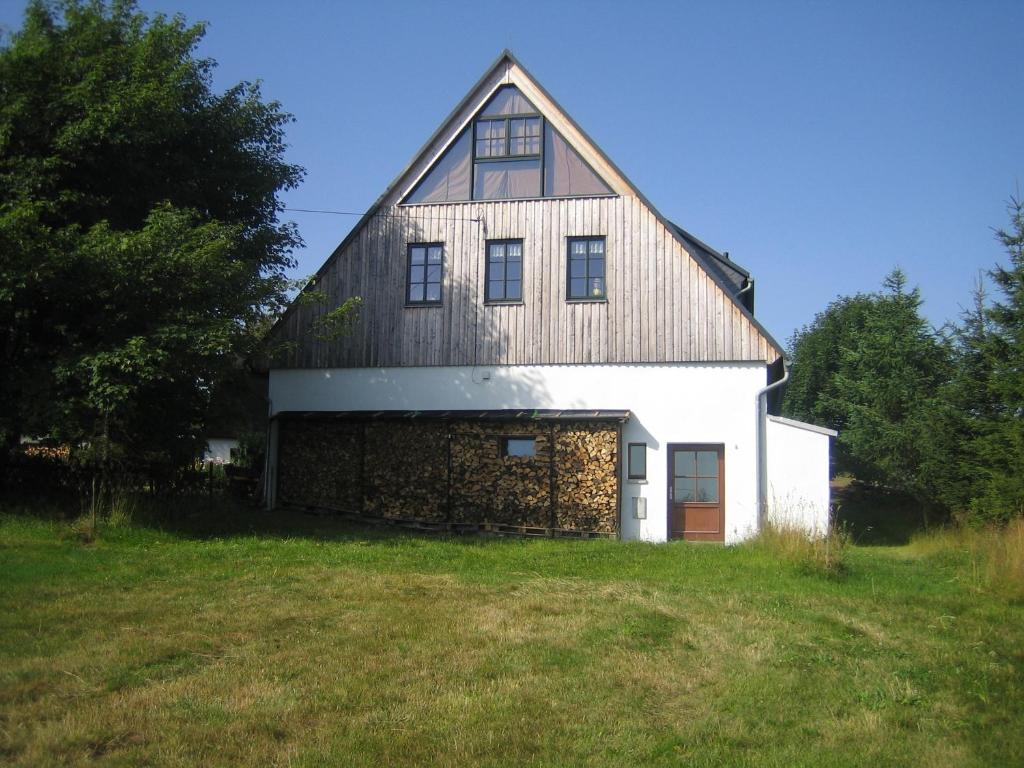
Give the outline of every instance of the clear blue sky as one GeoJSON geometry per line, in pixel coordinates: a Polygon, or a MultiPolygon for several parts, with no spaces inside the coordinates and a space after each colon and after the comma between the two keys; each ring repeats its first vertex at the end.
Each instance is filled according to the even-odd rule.
{"type": "MultiPolygon", "coordinates": [[[[582,2],[258,2],[254,0],[143,0],[140,7],[210,22],[201,53],[218,60],[217,88],[245,79],[262,79],[266,97],[277,99],[298,121],[289,128],[290,159],[309,170],[304,185],[284,198],[288,207],[366,210],[503,48],[509,47],[662,213],[719,249],[727,250],[757,278],[757,316],[781,342],[837,295],[874,290],[897,263],[922,290],[927,317],[937,325],[958,315],[978,272],[1006,259],[991,230],[1006,223],[1005,202],[1024,182],[1024,74],[1021,57],[1024,1],[1010,2],[582,2]]],[[[355,222],[355,218],[292,214],[306,242],[296,274],[313,273],[355,222]]],[[[18,28],[23,3],[0,0],[0,26],[18,28]]]]}

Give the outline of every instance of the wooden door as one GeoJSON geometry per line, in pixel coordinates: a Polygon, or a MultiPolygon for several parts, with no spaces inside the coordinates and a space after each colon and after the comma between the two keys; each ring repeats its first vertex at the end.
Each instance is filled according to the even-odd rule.
{"type": "Polygon", "coordinates": [[[725,536],[724,513],[724,446],[712,444],[670,444],[668,454],[669,461],[668,472],[668,539],[682,538],[693,541],[724,541],[725,536]]]}

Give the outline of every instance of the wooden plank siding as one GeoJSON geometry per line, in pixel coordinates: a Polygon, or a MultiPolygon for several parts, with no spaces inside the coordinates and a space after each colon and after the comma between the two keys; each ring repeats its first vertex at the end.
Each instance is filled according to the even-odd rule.
{"type": "Polygon", "coordinates": [[[355,295],[363,298],[358,325],[349,338],[319,341],[309,328],[326,309],[322,306],[297,305],[277,328],[273,342],[291,342],[273,366],[294,368],[730,361],[772,361],[780,354],[643,202],[634,196],[613,196],[587,198],[522,200],[382,207],[318,275],[317,285],[330,296],[329,307],[355,295]],[[606,302],[566,302],[567,237],[600,235],[606,238],[606,302]],[[523,304],[485,305],[485,241],[495,239],[523,239],[523,304]],[[405,307],[407,245],[428,242],[444,242],[443,302],[440,306],[405,307]]]}

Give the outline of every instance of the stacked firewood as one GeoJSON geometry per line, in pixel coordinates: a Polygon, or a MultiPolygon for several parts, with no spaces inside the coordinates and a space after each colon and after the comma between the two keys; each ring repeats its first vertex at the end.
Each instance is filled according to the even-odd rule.
{"type": "Polygon", "coordinates": [[[358,424],[333,420],[285,420],[280,423],[278,450],[279,457],[277,486],[279,499],[283,502],[358,511],[360,506],[359,471],[361,450],[358,424]]]}
{"type": "Polygon", "coordinates": [[[558,428],[556,444],[557,528],[611,532],[615,530],[618,517],[616,459],[617,431],[608,425],[580,422],[558,428]]]}
{"type": "Polygon", "coordinates": [[[425,522],[488,523],[526,527],[612,532],[617,531],[617,431],[612,425],[586,422],[563,423],[479,421],[354,421],[305,419],[285,420],[280,426],[278,496],[283,502],[360,512],[376,516],[425,522]],[[533,456],[504,455],[503,444],[508,437],[534,438],[533,456]]]}
{"type": "Polygon", "coordinates": [[[364,511],[373,515],[434,522],[446,520],[447,452],[447,425],[437,421],[382,421],[366,423],[366,453],[364,473],[364,511]]]}
{"type": "Polygon", "coordinates": [[[521,526],[548,527],[550,518],[550,452],[548,431],[539,425],[492,422],[463,422],[452,425],[452,495],[451,506],[453,522],[487,522],[521,526]],[[535,456],[504,456],[502,450],[503,440],[508,437],[535,438],[535,456]]]}

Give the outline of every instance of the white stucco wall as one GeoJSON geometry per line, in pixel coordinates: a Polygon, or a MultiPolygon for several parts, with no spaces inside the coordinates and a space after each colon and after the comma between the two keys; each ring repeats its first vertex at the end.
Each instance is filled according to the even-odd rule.
{"type": "Polygon", "coordinates": [[[621,527],[623,538],[663,542],[667,537],[667,444],[672,443],[719,443],[725,446],[725,507],[726,543],[738,542],[756,531],[756,392],[766,384],[766,366],[762,363],[728,363],[724,364],[666,364],[463,367],[415,367],[376,369],[329,369],[271,370],[269,388],[272,414],[289,411],[380,410],[448,410],[525,408],[630,410],[633,415],[623,426],[623,451],[629,442],[644,442],[648,445],[646,483],[626,480],[627,464],[623,456],[621,527]],[[647,519],[639,520],[633,518],[633,497],[647,498],[647,519]]]}
{"type": "Polygon", "coordinates": [[[815,535],[824,534],[828,529],[830,500],[829,471],[830,439],[836,435],[834,431],[784,418],[769,416],[767,423],[767,465],[768,483],[767,502],[769,519],[784,525],[796,525],[815,535]]]}

